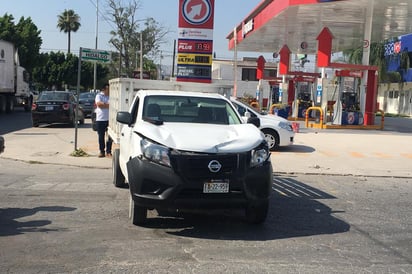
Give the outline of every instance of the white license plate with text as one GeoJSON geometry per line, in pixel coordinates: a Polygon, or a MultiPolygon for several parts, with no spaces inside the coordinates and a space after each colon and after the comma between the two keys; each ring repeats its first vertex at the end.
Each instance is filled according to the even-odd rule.
{"type": "Polygon", "coordinates": [[[209,182],[205,182],[203,188],[203,193],[228,193],[229,191],[229,181],[227,180],[212,180],[209,182]]]}

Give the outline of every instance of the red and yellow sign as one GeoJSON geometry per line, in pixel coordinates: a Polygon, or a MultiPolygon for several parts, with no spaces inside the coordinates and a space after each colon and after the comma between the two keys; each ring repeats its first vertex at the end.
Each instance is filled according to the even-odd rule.
{"type": "Polygon", "coordinates": [[[178,56],[178,64],[195,65],[211,65],[212,63],[212,54],[185,54],[179,53],[178,56]]]}

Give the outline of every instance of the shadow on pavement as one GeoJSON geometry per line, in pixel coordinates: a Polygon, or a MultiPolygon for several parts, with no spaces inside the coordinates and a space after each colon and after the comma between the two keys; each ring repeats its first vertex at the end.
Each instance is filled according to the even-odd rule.
{"type": "Polygon", "coordinates": [[[1,113],[0,116],[0,135],[6,134],[12,132],[32,127],[31,112],[25,112],[23,108],[16,107],[13,113],[1,113]]]}
{"type": "Polygon", "coordinates": [[[384,122],[384,127],[383,131],[392,131],[402,133],[412,133],[412,120],[411,118],[397,117],[385,117],[384,122]]]}
{"type": "Polygon", "coordinates": [[[316,150],[312,147],[303,145],[297,145],[295,144],[290,146],[284,147],[278,147],[280,148],[276,151],[279,152],[285,152],[302,153],[311,153],[315,151],[316,150]]]}
{"type": "Polygon", "coordinates": [[[336,199],[335,197],[320,190],[290,178],[276,178],[272,186],[273,194],[271,198],[269,214],[266,222],[260,225],[247,224],[244,220],[243,210],[230,210],[210,211],[206,213],[180,213],[165,215],[160,215],[153,218],[149,218],[146,227],[164,229],[165,233],[181,237],[201,238],[206,239],[227,240],[260,241],[317,235],[341,233],[349,231],[350,225],[344,221],[337,218],[332,214],[338,213],[317,200],[324,199],[336,199]]]}
{"type": "Polygon", "coordinates": [[[44,211],[53,212],[62,212],[73,211],[77,208],[58,206],[43,206],[45,207],[25,208],[0,208],[0,236],[6,236],[22,234],[32,232],[41,232],[56,231],[56,229],[50,229],[43,227],[52,223],[50,220],[40,220],[22,221],[18,221],[17,219],[25,217],[34,215],[38,212],[44,211]]]}

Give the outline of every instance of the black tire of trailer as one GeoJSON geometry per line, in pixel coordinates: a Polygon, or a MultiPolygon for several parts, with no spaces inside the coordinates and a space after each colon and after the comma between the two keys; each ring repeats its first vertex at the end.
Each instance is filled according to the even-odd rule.
{"type": "Polygon", "coordinates": [[[14,100],[15,100],[13,96],[7,96],[6,103],[6,113],[12,113],[14,110],[14,100]]]}
{"type": "Polygon", "coordinates": [[[115,149],[113,152],[112,161],[112,166],[113,184],[116,186],[114,187],[122,188],[126,188],[127,186],[127,184],[125,182],[125,178],[120,168],[119,161],[120,150],[119,149],[115,149]]]}
{"type": "Polygon", "coordinates": [[[6,113],[6,106],[7,104],[6,99],[7,101],[6,96],[2,95],[0,95],[0,96],[0,113],[6,113]]]}

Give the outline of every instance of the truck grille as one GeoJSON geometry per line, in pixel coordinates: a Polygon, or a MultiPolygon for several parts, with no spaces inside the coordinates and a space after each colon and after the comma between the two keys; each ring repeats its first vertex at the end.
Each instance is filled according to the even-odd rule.
{"type": "Polygon", "coordinates": [[[190,153],[178,153],[172,153],[171,157],[171,161],[176,173],[188,180],[197,180],[219,178],[230,178],[236,172],[244,170],[245,163],[246,159],[245,154],[212,154],[190,153]],[[212,172],[208,167],[212,160],[220,163],[221,167],[218,172],[212,172]]]}

